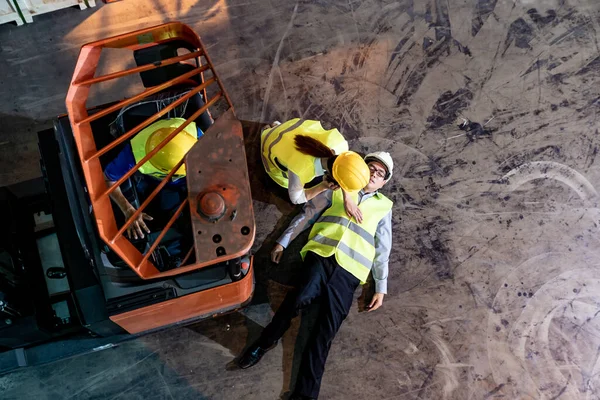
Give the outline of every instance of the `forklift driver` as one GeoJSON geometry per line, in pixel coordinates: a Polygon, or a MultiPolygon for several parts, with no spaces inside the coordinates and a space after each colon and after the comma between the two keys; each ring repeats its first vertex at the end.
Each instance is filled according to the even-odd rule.
{"type": "MultiPolygon", "coordinates": [[[[208,110],[189,124],[136,172],[130,179],[132,190],[121,190],[128,189],[124,184],[112,192],[110,197],[116,203],[126,220],[137,210],[133,203],[137,200],[142,203],[211,125],[214,121],[208,110]]],[[[204,102],[201,94],[196,94],[167,114],[165,118],[150,125],[135,135],[121,150],[117,155],[105,164],[104,173],[107,184],[111,186],[138,163],[147,153],[151,151],[195,112],[203,106],[204,102]]],[[[144,212],[128,228],[127,233],[130,239],[142,239],[152,231],[160,230],[164,227],[176,209],[187,196],[184,164],[179,169],[151,202],[144,212]]],[[[159,110],[165,107],[185,94],[188,90],[162,93],[122,109],[117,118],[110,126],[112,135],[119,136],[141,123],[159,110]]]]}
{"type": "MultiPolygon", "coordinates": [[[[185,155],[203,133],[193,121],[177,135],[147,162],[141,166],[137,173],[131,179],[137,195],[140,199],[145,199],[185,155]]],[[[104,173],[108,185],[111,186],[185,121],[182,117],[157,121],[137,134],[105,168],[104,173]]],[[[130,225],[127,231],[129,237],[134,239],[143,238],[145,233],[151,233],[146,221],[151,221],[157,218],[156,226],[164,226],[173,212],[187,196],[185,165],[182,165],[150,204],[148,208],[149,213],[142,213],[135,222],[130,225]]],[[[111,198],[117,205],[126,219],[135,213],[136,209],[127,198],[120,187],[111,193],[111,198]]]]}

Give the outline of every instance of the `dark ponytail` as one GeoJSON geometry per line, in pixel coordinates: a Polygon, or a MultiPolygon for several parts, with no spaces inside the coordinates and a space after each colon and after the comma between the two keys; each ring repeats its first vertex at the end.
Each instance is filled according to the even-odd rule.
{"type": "Polygon", "coordinates": [[[334,151],[327,146],[321,142],[311,137],[304,135],[296,135],[294,139],[295,143],[296,150],[304,154],[312,156],[318,158],[329,158],[335,155],[334,151]]]}

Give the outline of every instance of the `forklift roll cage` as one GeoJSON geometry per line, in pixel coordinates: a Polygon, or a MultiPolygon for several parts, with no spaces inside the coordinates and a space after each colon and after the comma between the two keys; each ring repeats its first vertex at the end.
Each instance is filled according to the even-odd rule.
{"type": "MultiPolygon", "coordinates": [[[[203,162],[210,167],[209,160],[201,160],[199,146],[207,146],[212,155],[220,154],[231,161],[231,157],[245,157],[241,124],[235,117],[232,103],[199,36],[187,25],[177,22],[173,22],[93,42],[82,47],[68,92],[66,102],[69,117],[99,235],[106,244],[141,278],[146,280],[178,275],[248,254],[254,238],[255,228],[251,201],[244,202],[245,218],[241,222],[226,218],[219,222],[226,230],[239,230],[242,224],[243,238],[238,239],[239,244],[232,244],[226,253],[212,248],[216,244],[209,240],[204,242],[195,237],[195,246],[189,249],[180,267],[161,272],[149,258],[186,206],[190,208],[194,230],[202,223],[214,230],[214,221],[203,221],[196,211],[197,204],[193,204],[204,192],[202,187],[189,187],[190,195],[181,203],[144,255],[123,235],[171,179],[184,162],[193,164],[194,170],[203,162]],[[122,226],[118,226],[109,196],[136,172],[189,124],[218,102],[226,102],[226,109],[191,150],[187,157],[178,162],[122,226]],[[185,121],[111,186],[106,183],[100,158],[132,138],[138,133],[197,94],[201,94],[205,104],[188,117],[185,121]],[[101,148],[97,147],[92,130],[92,122],[182,83],[193,88],[167,106],[101,148]],[[158,84],[148,87],[140,93],[100,109],[89,110],[87,104],[91,89],[95,85],[137,74],[141,74],[176,64],[187,64],[188,71],[158,84]],[[103,49],[127,49],[135,51],[175,41],[185,43],[190,52],[128,69],[95,76],[103,49]],[[223,149],[217,149],[220,141],[235,149],[223,155],[223,149]],[[207,97],[209,87],[217,91],[211,98],[207,97]],[[195,251],[195,262],[185,265],[195,251]],[[205,72],[210,72],[211,76],[205,79],[205,72]],[[202,63],[201,56],[206,62],[202,63]],[[193,151],[195,155],[191,161],[193,151]]],[[[229,167],[246,180],[236,194],[237,198],[246,196],[250,200],[249,180],[246,164],[231,163],[229,167]]],[[[225,167],[221,169],[221,179],[228,174],[225,167]]],[[[208,180],[203,184],[214,186],[216,182],[208,180]]],[[[199,185],[198,178],[194,176],[194,184],[199,185]]],[[[231,243],[238,236],[232,235],[231,243]]],[[[192,169],[187,165],[188,175],[192,169]]],[[[225,196],[226,203],[231,199],[225,196]]]]}

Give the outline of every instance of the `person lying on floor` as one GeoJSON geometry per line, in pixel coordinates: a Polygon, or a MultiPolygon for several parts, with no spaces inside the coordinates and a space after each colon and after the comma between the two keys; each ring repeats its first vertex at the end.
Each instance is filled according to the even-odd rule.
{"type": "Polygon", "coordinates": [[[366,156],[364,160],[368,164],[370,178],[364,189],[352,196],[363,213],[363,223],[359,225],[349,219],[344,208],[343,195],[340,190],[326,191],[307,203],[302,213],[297,216],[279,239],[271,254],[272,262],[279,263],[285,247],[306,228],[313,225],[308,242],[301,251],[303,259],[303,276],[298,287],[289,292],[270,323],[263,330],[259,339],[244,351],[238,360],[238,366],[243,369],[248,368],[259,362],[266,352],[273,348],[289,327],[292,319],[303,309],[315,301],[320,302],[321,306],[317,324],[304,352],[292,399],[314,399],[318,397],[326,361],[332,341],[349,312],[356,288],[367,280],[371,272],[375,283],[375,293],[368,307],[371,312],[382,306],[384,297],[387,292],[388,260],[392,243],[392,201],[378,191],[392,176],[393,162],[388,152],[376,152],[366,156]]]}

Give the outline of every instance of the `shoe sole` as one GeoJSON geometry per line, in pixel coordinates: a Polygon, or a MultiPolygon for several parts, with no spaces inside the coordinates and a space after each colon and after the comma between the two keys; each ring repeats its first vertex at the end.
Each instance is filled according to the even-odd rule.
{"type": "Polygon", "coordinates": [[[252,367],[259,363],[262,359],[266,353],[273,349],[277,346],[278,342],[275,342],[273,345],[266,349],[265,348],[265,353],[254,363],[250,365],[246,366],[242,366],[238,364],[237,364],[240,369],[247,369],[252,367]]]}

